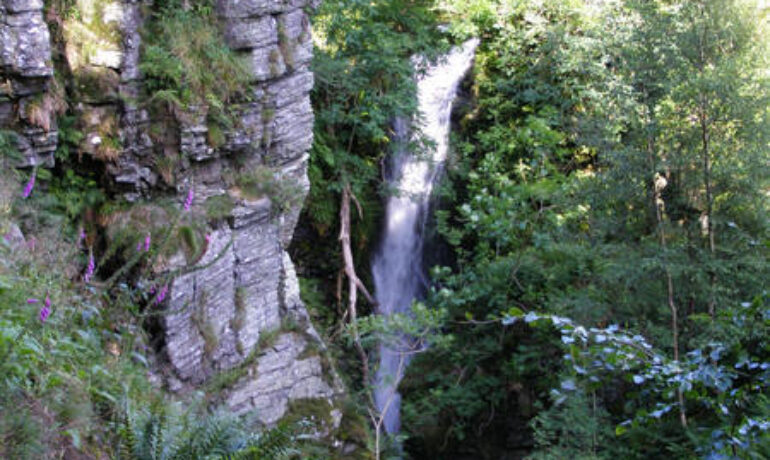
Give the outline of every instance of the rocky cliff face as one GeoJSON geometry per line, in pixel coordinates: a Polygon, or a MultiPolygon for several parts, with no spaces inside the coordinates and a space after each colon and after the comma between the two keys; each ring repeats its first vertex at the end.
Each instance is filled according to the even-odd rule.
{"type": "Polygon", "coordinates": [[[57,143],[55,120],[42,119],[44,115],[34,108],[49,94],[53,73],[49,32],[42,14],[43,0],[4,0],[0,5],[0,127],[12,127],[18,134],[18,148],[24,156],[24,162],[18,166],[29,166],[40,165],[53,166],[53,156],[57,143]]]}
{"type": "Polygon", "coordinates": [[[166,379],[172,391],[203,384],[225,371],[240,376],[223,391],[223,400],[239,413],[255,412],[259,421],[269,424],[281,419],[293,401],[308,399],[331,400],[342,391],[339,381],[322,361],[323,346],[302,304],[292,262],[286,252],[309,184],[306,173],[308,153],[312,140],[313,113],[310,106],[312,41],[306,0],[218,0],[216,7],[226,44],[248,59],[252,75],[248,101],[235,105],[239,120],[216,149],[210,145],[205,117],[193,110],[176,117],[172,132],[159,137],[151,131],[158,122],[138,102],[143,83],[140,69],[142,30],[148,4],[139,0],[77,0],[78,18],[71,18],[51,5],[44,13],[42,0],[0,0],[0,128],[17,132],[17,143],[24,159],[18,167],[53,166],[58,137],[56,117],[66,109],[76,116],[80,131],[78,152],[102,163],[112,191],[130,203],[174,195],[180,203],[191,190],[196,208],[214,197],[226,197],[233,210],[208,222],[207,250],[198,264],[206,268],[179,276],[173,281],[162,325],[169,366],[166,379]],[[279,181],[292,184],[300,199],[287,204],[274,202],[269,197],[245,198],[225,180],[236,164],[267,168],[279,181]],[[171,147],[175,163],[163,169],[159,159],[171,147]],[[52,53],[59,53],[62,64],[54,67],[52,53]]]}

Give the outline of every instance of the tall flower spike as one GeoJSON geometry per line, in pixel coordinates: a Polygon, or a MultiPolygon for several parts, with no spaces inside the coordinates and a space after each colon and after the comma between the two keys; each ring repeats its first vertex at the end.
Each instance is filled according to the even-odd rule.
{"type": "Polygon", "coordinates": [[[51,312],[51,303],[50,298],[48,294],[46,294],[44,305],[41,309],[39,313],[39,317],[40,321],[44,323],[47,319],[49,316],[51,312]]]}
{"type": "Polygon", "coordinates": [[[45,306],[40,310],[39,314],[39,318],[42,323],[46,321],[49,316],[51,312],[50,308],[46,306],[45,306]]]}
{"type": "Polygon", "coordinates": [[[188,192],[187,197],[184,204],[184,209],[185,211],[189,211],[193,202],[194,196],[193,186],[192,188],[191,186],[188,192]]]}
{"type": "Polygon", "coordinates": [[[156,305],[162,303],[166,296],[168,289],[168,285],[164,285],[158,293],[155,301],[156,305]]]}
{"type": "Polygon", "coordinates": [[[151,235],[152,234],[148,233],[147,234],[144,241],[144,251],[147,252],[150,250],[151,242],[151,235]]]}
{"type": "Polygon", "coordinates": [[[84,280],[87,284],[89,282],[95,270],[95,263],[92,252],[89,256],[89,262],[86,271],[84,275],[84,280]]]}
{"type": "Polygon", "coordinates": [[[24,189],[23,194],[23,198],[27,198],[30,196],[35,184],[36,176],[36,170],[33,170],[32,175],[31,175],[29,180],[24,189]]]}

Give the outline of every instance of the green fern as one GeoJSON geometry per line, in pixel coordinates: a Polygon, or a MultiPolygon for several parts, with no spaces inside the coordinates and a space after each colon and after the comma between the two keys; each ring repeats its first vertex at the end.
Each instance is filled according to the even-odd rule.
{"type": "Polygon", "coordinates": [[[264,431],[251,436],[248,440],[246,446],[234,453],[222,457],[228,460],[264,460],[273,459],[277,460],[290,458],[301,453],[295,446],[302,429],[307,425],[301,424],[289,424],[284,422],[269,430],[264,431]]]}
{"type": "Polygon", "coordinates": [[[137,458],[138,442],[135,432],[135,427],[134,414],[130,408],[127,401],[124,402],[122,415],[118,429],[118,435],[120,440],[118,456],[119,459],[133,459],[137,458]]]}
{"type": "Polygon", "coordinates": [[[195,405],[187,412],[181,412],[178,406],[166,404],[157,404],[143,410],[133,409],[129,402],[125,401],[119,418],[117,456],[118,460],[160,460],[229,459],[278,460],[291,457],[300,453],[295,447],[307,425],[283,423],[274,428],[260,432],[252,432],[239,418],[224,412],[208,412],[195,405]]]}
{"type": "Polygon", "coordinates": [[[5,158],[14,162],[21,161],[23,157],[18,150],[17,145],[17,134],[13,131],[2,129],[0,132],[0,158],[5,158]]]}

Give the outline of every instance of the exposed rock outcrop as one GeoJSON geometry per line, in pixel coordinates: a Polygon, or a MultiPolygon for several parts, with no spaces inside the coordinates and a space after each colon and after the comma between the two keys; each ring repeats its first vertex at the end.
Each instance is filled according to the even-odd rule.
{"type": "Polygon", "coordinates": [[[54,161],[53,153],[56,149],[58,136],[55,116],[51,115],[53,106],[56,102],[51,90],[53,83],[53,68],[50,43],[50,35],[43,16],[43,0],[1,0],[0,5],[0,128],[10,128],[17,133],[17,146],[23,157],[20,167],[41,165],[51,167],[54,161]]]}
{"type": "MultiPolygon", "coordinates": [[[[178,278],[175,282],[165,326],[168,354],[178,376],[183,380],[198,384],[216,373],[244,365],[250,366],[247,374],[237,382],[225,400],[238,413],[255,412],[259,421],[272,424],[283,416],[292,400],[322,398],[330,400],[341,392],[340,382],[322,366],[319,355],[301,358],[307,349],[324,349],[299,298],[298,285],[292,264],[284,249],[290,241],[300,210],[298,205],[279,212],[276,207],[282,205],[265,198],[252,201],[239,199],[228,220],[211,234],[209,250],[201,264],[219,256],[216,262],[204,269],[178,278]],[[278,335],[274,345],[267,346],[259,340],[266,335],[278,335]],[[254,363],[243,364],[253,354],[258,355],[254,363]],[[294,332],[275,332],[290,328],[294,332]]],[[[212,173],[210,164],[218,162],[227,169],[226,158],[236,154],[245,155],[248,161],[276,168],[283,180],[295,184],[303,197],[307,190],[307,153],[312,142],[313,116],[309,98],[314,79],[308,68],[313,53],[309,22],[300,2],[295,3],[222,0],[218,4],[228,45],[248,55],[252,66],[254,101],[239,106],[240,128],[228,134],[228,140],[220,150],[207,147],[205,124],[198,123],[182,128],[182,156],[189,158],[191,174],[187,177],[197,196],[206,197],[227,191],[217,189],[217,173],[212,173]]]]}
{"type": "Polygon", "coordinates": [[[248,100],[234,105],[238,120],[216,147],[212,146],[204,108],[188,107],[187,113],[177,113],[160,135],[152,129],[159,123],[140,102],[143,82],[140,62],[143,25],[148,2],[141,0],[75,1],[79,14],[72,18],[50,8],[45,23],[42,0],[0,0],[0,128],[9,128],[18,133],[18,145],[26,160],[19,166],[52,165],[57,144],[56,112],[62,109],[64,90],[54,77],[51,31],[55,32],[53,49],[61,55],[61,79],[67,82],[67,106],[78,122],[78,153],[102,162],[113,192],[132,202],[171,194],[180,202],[192,190],[196,215],[207,215],[203,205],[212,197],[221,197],[234,206],[208,222],[207,249],[197,264],[204,268],[180,275],[172,282],[162,323],[171,389],[203,385],[221,372],[237,370],[243,373],[231,389],[225,389],[221,399],[239,413],[254,413],[261,423],[272,424],[282,417],[295,400],[320,399],[331,402],[342,390],[341,383],[323,359],[324,347],[303,306],[293,265],[284,249],[289,244],[308,188],[307,161],[312,139],[313,115],[309,97],[314,78],[308,67],[313,53],[307,0],[217,0],[217,10],[225,43],[248,60],[251,76],[248,100]],[[291,185],[297,199],[281,202],[270,196],[256,197],[241,193],[228,180],[238,164],[269,170],[277,182],[291,185]]]}
{"type": "Polygon", "coordinates": [[[324,371],[321,356],[317,353],[307,353],[309,344],[306,336],[290,332],[279,335],[271,346],[259,358],[257,364],[249,368],[248,373],[233,386],[227,397],[227,403],[236,414],[254,413],[259,421],[264,424],[272,424],[284,417],[291,401],[311,399],[326,399],[331,401],[340,391],[338,381],[329,382],[324,376],[330,371],[324,371]]]}

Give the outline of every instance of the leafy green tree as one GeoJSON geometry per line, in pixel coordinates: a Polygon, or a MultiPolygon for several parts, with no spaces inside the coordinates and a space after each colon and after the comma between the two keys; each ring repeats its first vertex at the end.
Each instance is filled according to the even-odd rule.
{"type": "MultiPolygon", "coordinates": [[[[592,393],[583,394],[582,402],[554,408],[549,391],[561,366],[553,336],[546,334],[521,338],[529,329],[500,331],[497,323],[508,313],[540,311],[567,316],[587,326],[619,325],[643,335],[677,361],[715,342],[722,327],[740,313],[736,306],[760,293],[768,272],[767,180],[768,122],[767,41],[755,1],[647,2],[630,0],[621,2],[473,2],[466,5],[466,17],[454,23],[455,34],[478,33],[486,38],[478,57],[473,90],[475,105],[462,120],[450,179],[454,206],[439,213],[439,227],[456,254],[456,269],[440,269],[434,278],[439,287],[429,303],[447,310],[452,319],[445,328],[456,340],[451,348],[433,350],[409,369],[416,376],[436,376],[423,383],[416,378],[407,383],[405,427],[415,426],[415,449],[468,449],[468,437],[475,436],[477,453],[518,420],[500,415],[516,411],[527,419],[545,408],[535,425],[541,445],[546,449],[556,432],[570,433],[569,414],[579,417],[592,393]],[[430,439],[419,432],[430,420],[452,420],[430,439]],[[507,380],[510,363],[526,359],[523,378],[507,380]],[[524,395],[537,404],[506,405],[524,395]]],[[[694,456],[705,440],[693,435],[723,424],[705,413],[687,389],[673,387],[675,401],[652,431],[636,430],[630,450],[655,456],[665,451],[694,456]],[[640,447],[653,436],[663,440],[655,452],[640,447]]],[[[662,395],[628,392],[623,388],[595,399],[602,421],[596,428],[597,434],[653,403],[662,395]]],[[[620,455],[622,445],[610,438],[596,450],[588,443],[583,455],[620,455]]],[[[748,331],[735,331],[738,341],[748,340],[748,331]]],[[[449,1],[454,13],[463,6],[449,1]]]]}

